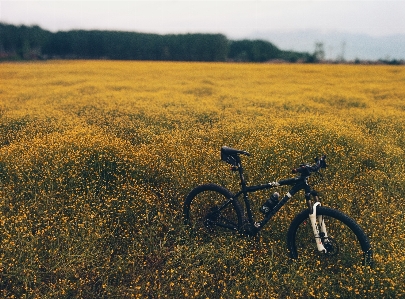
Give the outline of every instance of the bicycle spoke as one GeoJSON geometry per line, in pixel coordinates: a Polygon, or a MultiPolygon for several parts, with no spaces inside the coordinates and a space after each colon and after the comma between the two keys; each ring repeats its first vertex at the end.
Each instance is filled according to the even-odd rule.
{"type": "Polygon", "coordinates": [[[354,233],[348,226],[339,220],[333,217],[323,216],[323,220],[325,223],[327,230],[327,237],[324,237],[322,233],[320,235],[323,244],[327,251],[326,253],[319,252],[317,249],[310,221],[306,221],[302,222],[297,231],[296,236],[296,245],[299,256],[308,257],[312,258],[316,254],[319,259],[333,268],[348,267],[359,262],[363,253],[356,235],[354,233]]]}
{"type": "Polygon", "coordinates": [[[217,231],[230,232],[238,231],[241,221],[241,212],[238,204],[236,201],[229,199],[233,196],[231,193],[222,187],[215,185],[203,185],[197,188],[186,200],[187,204],[185,208],[185,216],[196,234],[204,236],[217,231]]]}

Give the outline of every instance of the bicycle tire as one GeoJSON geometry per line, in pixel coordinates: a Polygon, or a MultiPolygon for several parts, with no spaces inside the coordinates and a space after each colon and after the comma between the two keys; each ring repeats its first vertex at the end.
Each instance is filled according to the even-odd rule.
{"type": "Polygon", "coordinates": [[[184,223],[190,226],[195,234],[204,235],[211,234],[218,231],[224,231],[239,232],[242,224],[242,210],[238,201],[229,190],[221,186],[214,184],[203,184],[205,185],[200,185],[193,189],[186,197],[183,208],[183,213],[184,223]]]}
{"type": "Polygon", "coordinates": [[[326,225],[328,238],[325,242],[323,241],[325,247],[329,246],[329,253],[319,253],[316,246],[313,232],[309,216],[309,209],[304,210],[295,217],[290,225],[287,235],[287,247],[290,253],[291,258],[297,259],[299,255],[308,256],[317,251],[319,257],[325,257],[326,261],[330,262],[331,267],[348,267],[358,263],[360,259],[363,265],[367,265],[372,266],[372,252],[369,240],[361,227],[351,218],[342,212],[331,208],[318,206],[316,210],[316,215],[322,215],[326,225]]]}

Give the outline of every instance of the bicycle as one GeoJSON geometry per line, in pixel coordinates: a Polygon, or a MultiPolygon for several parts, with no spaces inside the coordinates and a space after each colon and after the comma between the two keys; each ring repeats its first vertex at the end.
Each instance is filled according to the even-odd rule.
{"type": "Polygon", "coordinates": [[[306,202],[308,208],[297,214],[290,224],[287,233],[287,248],[292,259],[297,259],[299,255],[308,256],[316,251],[322,256],[330,258],[332,262],[349,266],[361,259],[363,265],[372,265],[372,251],[368,237],[360,226],[352,218],[340,211],[327,207],[321,206],[318,194],[308,183],[308,178],[313,174],[327,167],[326,156],[315,158],[315,164],[302,164],[292,171],[299,176],[265,184],[251,186],[247,186],[241,161],[241,155],[250,156],[248,152],[224,146],[221,149],[221,160],[231,165],[231,170],[239,173],[241,190],[234,194],[223,186],[211,183],[197,186],[185,197],[183,209],[184,223],[191,226],[194,233],[210,234],[219,230],[225,230],[249,236],[256,236],[282,207],[299,191],[304,190],[306,202]],[[293,186],[280,201],[276,191],[259,210],[265,215],[261,221],[255,221],[251,208],[251,204],[248,194],[256,191],[274,188],[282,186],[293,186]],[[244,209],[240,204],[238,198],[243,195],[244,209]]]}

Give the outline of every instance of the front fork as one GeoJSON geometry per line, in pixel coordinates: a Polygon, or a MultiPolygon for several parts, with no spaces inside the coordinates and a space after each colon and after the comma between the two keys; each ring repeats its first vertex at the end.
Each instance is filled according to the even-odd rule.
{"type": "Polygon", "coordinates": [[[321,252],[326,253],[327,251],[323,244],[323,240],[327,239],[328,235],[327,234],[326,226],[324,221],[322,215],[317,215],[316,211],[318,206],[322,205],[321,204],[318,197],[316,192],[312,191],[314,192],[308,193],[306,194],[307,204],[310,210],[309,217],[314,235],[314,236],[318,251],[321,252]],[[310,195],[314,196],[315,202],[312,206],[312,202],[310,198],[310,195]]]}

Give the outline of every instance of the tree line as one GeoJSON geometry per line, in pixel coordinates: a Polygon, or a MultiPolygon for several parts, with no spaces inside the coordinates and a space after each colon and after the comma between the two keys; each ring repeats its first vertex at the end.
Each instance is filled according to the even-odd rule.
{"type": "Polygon", "coordinates": [[[227,61],[250,62],[265,62],[271,60],[283,60],[291,62],[315,62],[317,57],[313,54],[281,50],[271,43],[263,40],[230,40],[222,34],[170,34],[164,35],[119,31],[81,30],[61,31],[54,33],[43,29],[38,26],[18,26],[0,23],[0,60],[27,60],[50,59],[101,59],[124,60],[155,60],[178,61],[209,61],[214,62],[227,61]]]}

